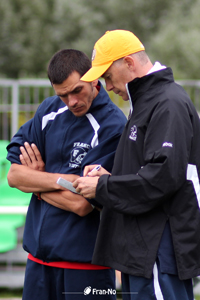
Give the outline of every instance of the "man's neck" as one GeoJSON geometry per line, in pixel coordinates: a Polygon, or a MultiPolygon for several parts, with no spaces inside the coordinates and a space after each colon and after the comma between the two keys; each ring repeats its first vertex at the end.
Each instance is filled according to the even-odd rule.
{"type": "Polygon", "coordinates": [[[99,92],[100,88],[101,87],[97,86],[95,87],[94,88],[94,98],[96,98],[99,92]]]}

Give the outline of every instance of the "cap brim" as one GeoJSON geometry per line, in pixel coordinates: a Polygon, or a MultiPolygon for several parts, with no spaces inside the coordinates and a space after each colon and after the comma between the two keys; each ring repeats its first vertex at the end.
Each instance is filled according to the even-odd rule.
{"type": "Polygon", "coordinates": [[[87,82],[91,82],[97,79],[103,75],[106,71],[112,64],[114,62],[110,62],[110,63],[99,66],[94,66],[87,71],[80,79],[83,81],[87,82]]]}

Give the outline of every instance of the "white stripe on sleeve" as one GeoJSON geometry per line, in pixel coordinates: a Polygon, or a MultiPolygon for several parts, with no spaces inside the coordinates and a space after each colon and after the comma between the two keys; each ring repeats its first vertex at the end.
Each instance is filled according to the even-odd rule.
{"type": "Polygon", "coordinates": [[[156,262],[154,265],[153,271],[153,275],[154,279],[153,277],[154,286],[155,296],[157,300],[164,300],[164,299],[161,289],[158,278],[158,270],[156,262]]]}
{"type": "Polygon", "coordinates": [[[197,169],[196,165],[188,164],[187,171],[187,180],[191,180],[193,184],[197,199],[199,207],[200,207],[200,188],[199,179],[197,171],[197,169]]]}
{"type": "Polygon", "coordinates": [[[42,122],[42,131],[47,125],[47,124],[50,120],[54,120],[57,115],[62,113],[67,110],[68,110],[68,106],[64,106],[66,107],[61,108],[56,112],[52,112],[44,116],[43,115],[42,122]]]}
{"type": "Polygon", "coordinates": [[[96,120],[93,116],[93,115],[89,113],[87,114],[86,115],[86,116],[90,122],[90,123],[92,126],[94,130],[94,135],[91,142],[91,147],[93,148],[99,144],[98,139],[98,131],[100,127],[100,126],[96,120]]]}

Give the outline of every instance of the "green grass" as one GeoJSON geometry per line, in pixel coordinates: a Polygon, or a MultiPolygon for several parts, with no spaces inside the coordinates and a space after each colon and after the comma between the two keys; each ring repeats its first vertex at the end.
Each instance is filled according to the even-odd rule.
{"type": "Polygon", "coordinates": [[[195,300],[200,300],[200,295],[196,295],[195,298],[195,300]]]}
{"type": "Polygon", "coordinates": [[[14,290],[5,288],[0,288],[0,299],[3,298],[21,298],[22,296],[22,289],[12,289],[14,290]]]}

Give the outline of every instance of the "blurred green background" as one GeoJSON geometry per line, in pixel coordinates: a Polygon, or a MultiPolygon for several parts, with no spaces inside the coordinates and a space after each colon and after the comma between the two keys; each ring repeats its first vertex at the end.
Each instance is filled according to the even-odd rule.
{"type": "Polygon", "coordinates": [[[46,77],[46,70],[47,64],[52,55],[60,49],[67,48],[75,48],[84,51],[90,58],[94,44],[107,30],[118,29],[125,29],[134,32],[143,42],[152,61],[159,60],[163,64],[172,67],[176,79],[200,79],[200,73],[198,63],[200,55],[200,41],[199,37],[200,21],[199,14],[200,0],[133,0],[103,0],[99,1],[89,0],[35,0],[31,1],[23,0],[4,0],[0,2],[0,78],[28,78],[32,77],[37,78],[46,77]]]}

